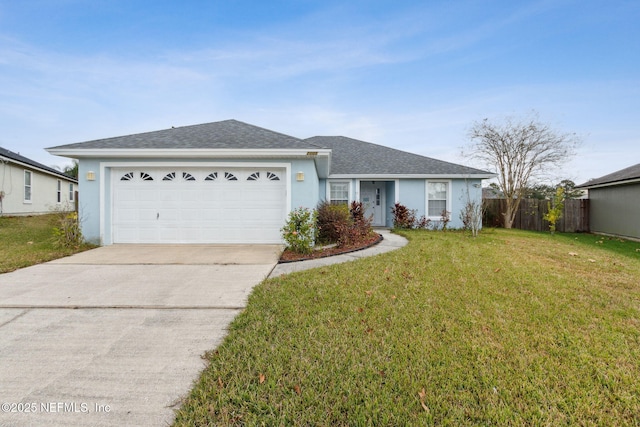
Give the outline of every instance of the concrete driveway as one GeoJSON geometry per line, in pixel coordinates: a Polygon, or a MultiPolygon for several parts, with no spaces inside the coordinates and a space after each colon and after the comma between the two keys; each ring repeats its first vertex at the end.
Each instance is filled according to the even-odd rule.
{"type": "Polygon", "coordinates": [[[281,248],[274,245],[239,246],[185,245],[112,245],[43,264],[0,275],[0,425],[21,426],[37,425],[66,426],[90,425],[99,426],[159,426],[171,424],[175,410],[205,365],[201,357],[204,352],[219,345],[231,320],[241,311],[252,288],[269,274],[277,261],[281,248]]]}

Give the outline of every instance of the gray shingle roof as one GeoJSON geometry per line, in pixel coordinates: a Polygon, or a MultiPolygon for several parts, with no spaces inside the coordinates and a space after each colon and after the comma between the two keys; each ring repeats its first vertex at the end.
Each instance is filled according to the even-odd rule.
{"type": "Polygon", "coordinates": [[[7,149],[0,147],[0,156],[28,165],[34,168],[42,170],[54,175],[56,175],[71,181],[76,182],[78,181],[71,176],[67,175],[60,171],[32,160],[17,153],[11,151],[7,149]]]}
{"type": "Polygon", "coordinates": [[[595,179],[593,179],[576,187],[589,187],[599,185],[616,183],[616,182],[632,180],[636,179],[640,179],[640,163],[629,167],[595,179]]]}
{"type": "Polygon", "coordinates": [[[255,126],[235,120],[226,120],[217,122],[172,128],[163,130],[96,140],[59,146],[49,148],[54,149],[62,148],[67,149],[305,149],[312,148],[309,144],[297,138],[255,126]]]}
{"type": "Polygon", "coordinates": [[[331,175],[356,174],[361,175],[394,174],[403,175],[407,174],[460,175],[487,175],[492,173],[481,170],[439,160],[379,145],[341,136],[317,136],[304,140],[322,148],[331,148],[332,154],[331,175]]]}

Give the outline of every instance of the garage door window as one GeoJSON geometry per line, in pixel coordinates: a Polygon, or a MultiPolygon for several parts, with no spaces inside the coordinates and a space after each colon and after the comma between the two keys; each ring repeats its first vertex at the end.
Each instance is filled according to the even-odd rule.
{"type": "Polygon", "coordinates": [[[218,178],[218,174],[217,172],[213,172],[206,176],[204,180],[207,181],[214,181],[218,178]]]}
{"type": "Polygon", "coordinates": [[[236,176],[233,174],[229,172],[225,172],[224,175],[226,180],[231,181],[236,181],[238,180],[236,176]]]}

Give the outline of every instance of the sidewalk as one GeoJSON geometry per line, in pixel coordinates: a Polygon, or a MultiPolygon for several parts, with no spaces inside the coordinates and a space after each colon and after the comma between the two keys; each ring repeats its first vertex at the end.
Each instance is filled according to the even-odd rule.
{"type": "Polygon", "coordinates": [[[268,277],[273,278],[286,274],[324,266],[342,263],[356,260],[362,258],[380,254],[398,249],[406,245],[408,242],[405,238],[393,233],[386,229],[376,229],[375,231],[383,236],[383,240],[378,244],[370,248],[345,254],[311,260],[277,264],[268,277]]]}

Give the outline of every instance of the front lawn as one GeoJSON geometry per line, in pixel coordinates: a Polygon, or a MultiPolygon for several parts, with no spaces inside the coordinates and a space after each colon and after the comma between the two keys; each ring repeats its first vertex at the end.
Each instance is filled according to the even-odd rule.
{"type": "Polygon", "coordinates": [[[78,247],[68,248],[57,247],[54,242],[53,229],[57,224],[60,213],[52,214],[33,216],[24,216],[12,217],[0,216],[0,273],[3,273],[70,255],[94,247],[90,245],[82,245],[78,247]]]}
{"type": "Polygon", "coordinates": [[[325,426],[480,425],[638,425],[640,407],[640,243],[609,241],[586,235],[556,235],[510,230],[484,230],[476,240],[458,232],[413,231],[404,233],[411,241],[405,248],[361,261],[316,269],[266,281],[251,294],[248,306],[232,323],[229,334],[218,349],[207,354],[209,364],[177,415],[175,425],[320,425],[325,426]]]}

